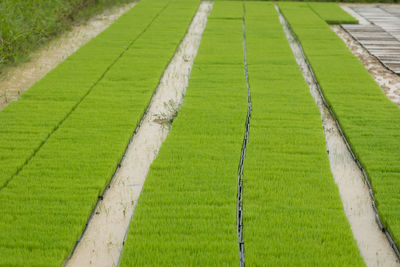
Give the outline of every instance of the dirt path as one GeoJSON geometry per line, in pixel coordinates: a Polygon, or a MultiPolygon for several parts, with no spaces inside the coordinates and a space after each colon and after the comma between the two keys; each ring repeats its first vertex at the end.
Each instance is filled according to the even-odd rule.
{"type": "Polygon", "coordinates": [[[70,31],[65,33],[30,55],[31,59],[30,61],[19,65],[15,67],[11,67],[4,69],[4,73],[0,78],[0,111],[13,101],[17,100],[22,93],[30,88],[34,84],[41,79],[50,71],[63,61],[74,52],[104,30],[123,14],[133,7],[137,3],[131,3],[118,7],[108,9],[102,13],[91,18],[84,24],[73,27],[70,31]]]}
{"type": "Polygon", "coordinates": [[[400,106],[400,76],[385,68],[382,64],[346,32],[342,27],[337,25],[334,25],[330,28],[342,39],[353,54],[357,56],[359,60],[363,63],[365,67],[391,101],[400,106]]]}
{"type": "Polygon", "coordinates": [[[285,20],[280,13],[280,20],[297,62],[310,89],[310,91],[321,112],[321,117],[328,150],[331,170],[335,181],[338,186],[346,215],[348,219],[354,236],[364,260],[368,266],[400,266],[397,258],[386,237],[380,230],[375,220],[375,214],[371,204],[371,200],[368,188],[364,182],[362,173],[352,158],[340,133],[333,118],[324,104],[320,95],[312,74],[303,55],[302,48],[295,39],[285,20]]]}
{"type": "Polygon", "coordinates": [[[104,197],[95,210],[95,214],[89,222],[88,226],[80,242],[66,266],[117,266],[120,257],[128,227],[149,169],[169,131],[172,121],[183,102],[183,97],[187,88],[192,67],[209,14],[212,8],[212,2],[202,2],[190,26],[189,30],[165,72],[155,94],[138,130],[131,140],[121,165],[104,197]]]}

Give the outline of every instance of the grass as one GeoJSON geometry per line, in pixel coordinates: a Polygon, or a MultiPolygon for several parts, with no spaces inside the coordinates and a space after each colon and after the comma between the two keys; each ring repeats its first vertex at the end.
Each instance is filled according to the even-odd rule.
{"type": "Polygon", "coordinates": [[[342,9],[337,3],[310,2],[308,5],[318,16],[329,24],[358,24],[358,20],[354,18],[349,14],[342,9]]]}
{"type": "MultiPolygon", "coordinates": [[[[157,1],[152,4],[140,4],[124,15],[112,25],[77,51],[49,73],[21,96],[18,102],[13,102],[0,113],[0,169],[0,188],[13,176],[17,173],[39,148],[65,118],[72,112],[75,107],[118,59],[122,53],[126,52],[126,48],[141,34],[165,5],[164,1],[157,1]]],[[[119,79],[123,83],[123,78],[119,79]]]]}
{"type": "Polygon", "coordinates": [[[0,193],[0,266],[48,266],[61,265],[69,254],[81,233],[98,197],[110,180],[136,127],[165,68],[169,62],[186,31],[198,5],[198,1],[186,1],[144,0],[101,35],[81,49],[31,89],[17,102],[11,104],[0,113],[1,121],[8,128],[1,128],[2,133],[8,140],[1,139],[0,146],[9,148],[2,160],[13,158],[19,163],[23,162],[17,151],[21,150],[26,154],[31,153],[39,142],[45,142],[38,152],[8,184],[0,193]],[[99,81],[99,76],[114,60],[116,62],[99,81]],[[44,139],[57,122],[58,127],[48,139],[44,139]],[[66,114],[77,101],[81,101],[67,117],[66,114]],[[123,48],[136,38],[129,49],[123,48]],[[87,90],[97,80],[90,92],[87,90]],[[59,118],[66,118],[60,125],[59,118]],[[126,52],[119,57],[122,51],[126,52]],[[32,112],[35,107],[38,111],[32,112]],[[140,34],[143,29],[147,30],[140,34]]]}
{"type": "Polygon", "coordinates": [[[282,10],[300,41],[326,98],[335,113],[344,132],[353,150],[366,170],[371,180],[380,216],[393,235],[396,242],[400,243],[400,170],[399,166],[400,152],[399,140],[400,134],[400,112],[399,107],[391,103],[361,63],[349,50],[340,38],[305,4],[298,3],[296,4],[280,4],[282,10]]]}
{"type": "Polygon", "coordinates": [[[21,62],[27,60],[30,52],[71,27],[72,24],[87,19],[94,13],[99,12],[108,7],[124,3],[132,2],[132,0],[2,0],[0,3],[0,71],[5,65],[9,65],[21,62]]]}
{"type": "Polygon", "coordinates": [[[243,70],[242,27],[242,4],[238,2],[215,2],[213,10],[208,20],[192,73],[184,104],[178,115],[168,136],[151,168],[142,192],[131,223],[120,266],[234,266],[239,264],[236,229],[236,204],[237,174],[247,109],[247,98],[245,78],[243,70]]]}
{"type": "Polygon", "coordinates": [[[300,72],[272,3],[246,2],[246,26],[247,50],[253,109],[249,141],[244,169],[244,217],[246,265],[251,266],[360,266],[364,264],[343,209],[338,190],[331,173],[326,149],[326,145],[319,111],[300,72]]]}

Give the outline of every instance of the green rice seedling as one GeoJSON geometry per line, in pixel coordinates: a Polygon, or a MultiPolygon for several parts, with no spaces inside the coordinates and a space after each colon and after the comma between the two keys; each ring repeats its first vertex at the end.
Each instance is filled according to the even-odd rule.
{"type": "Polygon", "coordinates": [[[130,11],[124,15],[106,30],[77,51],[22,95],[18,101],[12,103],[0,113],[0,189],[4,186],[24,165],[34,154],[65,118],[75,109],[78,104],[118,60],[122,53],[127,53],[126,47],[141,35],[157,15],[166,5],[167,1],[154,1],[150,3],[143,1],[130,11]]]}
{"type": "MultiPolygon", "coordinates": [[[[242,4],[233,2],[216,2],[205,31],[199,53],[196,59],[184,103],[170,133],[150,171],[131,224],[121,262],[121,266],[146,265],[235,265],[239,263],[236,231],[236,175],[247,105],[246,85],[244,80],[242,50],[242,4]]],[[[246,3],[248,24],[246,32],[248,42],[249,70],[253,107],[248,154],[245,161],[244,194],[245,241],[246,263],[251,265],[322,265],[326,264],[363,265],[361,258],[342,207],[337,188],[330,173],[319,114],[290,50],[272,5],[264,3],[246,3]]]]}
{"type": "Polygon", "coordinates": [[[364,264],[343,209],[338,190],[330,171],[324,135],[319,111],[300,72],[272,3],[246,2],[246,28],[247,50],[252,100],[252,116],[249,140],[244,169],[244,228],[246,265],[251,266],[363,266],[364,264]]]}
{"type": "Polygon", "coordinates": [[[215,2],[204,32],[198,54],[194,64],[184,103],[175,120],[168,136],[150,170],[133,217],[121,261],[121,266],[234,266],[238,264],[236,225],[236,202],[237,172],[247,111],[247,100],[246,85],[243,70],[242,25],[242,4],[238,2],[215,2]]]}
{"type": "MultiPolygon", "coordinates": [[[[110,53],[115,49],[120,54],[121,49],[126,50],[109,70],[91,89],[46,141],[35,155],[11,181],[0,192],[0,266],[60,266],[70,254],[76,241],[80,236],[99,196],[109,182],[142,115],[164,71],[185,33],[199,5],[199,1],[167,0],[141,1],[135,13],[128,13],[100,38],[110,45],[110,53]],[[136,40],[127,50],[121,46],[127,43],[125,33],[132,37],[132,33],[137,33],[136,40]],[[146,30],[140,33],[143,29],[142,24],[146,30]]],[[[1,128],[2,133],[8,138],[16,132],[22,140],[14,148],[23,150],[25,145],[29,144],[29,139],[25,142],[24,136],[36,138],[36,130],[46,132],[40,128],[41,122],[49,128],[53,127],[54,118],[49,123],[45,118],[50,118],[68,105],[54,100],[64,94],[67,103],[75,103],[77,91],[67,92],[73,88],[68,86],[67,76],[76,73],[75,81],[84,83],[94,78],[98,66],[104,66],[101,58],[92,57],[102,49],[90,44],[73,56],[68,62],[75,61],[82,65],[80,75],[66,62],[60,70],[69,70],[64,77],[58,67],[51,75],[58,75],[65,83],[65,89],[58,94],[51,86],[45,87],[46,83],[56,82],[47,78],[24,96],[25,100],[17,102],[5,109],[1,114],[12,114],[23,125],[11,124],[8,130],[1,128]],[[25,114],[29,114],[30,103],[34,103],[40,110],[44,118],[24,123],[26,119],[25,114]],[[37,128],[27,129],[33,123],[37,124],[37,128]]],[[[106,48],[103,52],[105,58],[109,57],[106,48]]]]}
{"type": "Polygon", "coordinates": [[[356,155],[367,172],[371,181],[377,204],[377,208],[385,226],[389,228],[397,243],[400,242],[400,152],[400,108],[388,100],[388,99],[359,60],[352,54],[343,42],[307,5],[302,3],[291,4],[279,3],[281,8],[301,43],[327,101],[337,117],[347,139],[356,155]]]}
{"type": "Polygon", "coordinates": [[[320,2],[309,2],[308,4],[309,6],[318,16],[329,24],[358,24],[358,20],[353,17],[342,9],[337,3],[330,2],[326,3],[320,2]]]}

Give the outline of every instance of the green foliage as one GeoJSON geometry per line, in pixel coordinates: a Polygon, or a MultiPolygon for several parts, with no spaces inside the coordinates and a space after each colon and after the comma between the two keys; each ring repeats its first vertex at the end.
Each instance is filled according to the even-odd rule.
{"type": "Polygon", "coordinates": [[[319,111],[300,72],[279,21],[277,13],[271,3],[247,2],[246,7],[246,26],[247,50],[253,109],[249,141],[244,170],[244,217],[246,265],[253,266],[360,266],[364,265],[343,209],[338,190],[331,174],[319,111]]]}
{"type": "MultiPolygon", "coordinates": [[[[40,81],[22,95],[18,101],[12,103],[0,113],[0,165],[1,169],[0,176],[0,187],[17,172],[55,129],[74,110],[76,105],[86,96],[124,51],[128,54],[127,48],[151,22],[156,15],[166,4],[162,1],[157,1],[152,4],[140,4],[123,16],[107,29],[73,54],[57,67],[50,72],[40,81]]],[[[123,75],[128,76],[122,71],[116,81],[124,82],[123,75]]]]}
{"type": "Polygon", "coordinates": [[[397,243],[400,242],[400,170],[399,166],[400,160],[400,111],[398,106],[389,101],[359,60],[353,55],[339,37],[330,29],[328,25],[312,12],[307,5],[301,3],[295,4],[280,4],[283,12],[301,42],[307,56],[326,98],[336,115],[345,134],[357,156],[366,170],[371,180],[377,203],[379,212],[386,225],[391,231],[397,243]]]}
{"type": "MultiPolygon", "coordinates": [[[[244,130],[247,97],[243,69],[242,42],[242,3],[228,2],[216,2],[205,31],[199,52],[194,65],[184,104],[165,143],[151,168],[133,218],[120,266],[208,266],[212,265],[233,266],[237,264],[236,207],[237,167],[244,130]]],[[[361,266],[363,262],[343,211],[337,188],[330,172],[322,130],[319,112],[311,96],[290,50],[273,6],[265,3],[247,3],[247,24],[246,29],[253,108],[248,151],[245,162],[244,193],[245,245],[246,261],[249,266],[334,265],[361,266]]]]}
{"type": "Polygon", "coordinates": [[[5,65],[11,64],[25,60],[29,52],[43,43],[67,29],[76,21],[88,17],[95,12],[99,12],[106,7],[117,4],[130,2],[133,0],[0,0],[0,69],[5,65]]]}
{"type": "Polygon", "coordinates": [[[10,105],[0,113],[1,136],[0,143],[2,167],[9,173],[5,177],[2,170],[2,184],[26,159],[37,147],[39,143],[44,143],[37,153],[9,183],[0,192],[0,266],[60,266],[69,254],[80,235],[99,195],[111,178],[137,125],[166,66],[172,57],[198,6],[198,1],[188,1],[144,0],[122,17],[106,31],[77,52],[38,83],[17,101],[10,105]],[[11,172],[7,164],[12,164],[11,172]],[[54,133],[47,138],[55,127],[54,133]],[[109,68],[103,77],[101,74],[109,68]]]}
{"type": "Polygon", "coordinates": [[[320,18],[324,20],[329,24],[358,24],[358,20],[354,18],[349,14],[342,9],[337,3],[328,3],[314,2],[310,2],[308,5],[320,18]]]}
{"type": "Polygon", "coordinates": [[[239,161],[247,109],[247,100],[246,85],[243,70],[242,27],[242,4],[238,2],[216,2],[207,24],[193,69],[184,104],[157,158],[152,165],[132,220],[120,266],[234,266],[238,264],[238,256],[236,226],[236,207],[237,169],[239,161]]]}

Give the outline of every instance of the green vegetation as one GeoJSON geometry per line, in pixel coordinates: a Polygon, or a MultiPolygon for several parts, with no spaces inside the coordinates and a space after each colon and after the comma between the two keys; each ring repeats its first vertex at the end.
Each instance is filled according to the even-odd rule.
{"type": "Polygon", "coordinates": [[[359,60],[351,53],[342,41],[307,5],[302,3],[292,4],[280,4],[282,10],[300,41],[328,102],[336,115],[345,134],[350,143],[353,150],[366,170],[371,180],[379,212],[385,224],[394,236],[396,242],[400,243],[400,169],[399,165],[400,155],[400,112],[399,107],[389,101],[359,60]]]}
{"type": "Polygon", "coordinates": [[[72,24],[90,17],[94,13],[99,12],[108,7],[118,4],[132,2],[132,0],[0,0],[0,69],[4,66],[26,60],[30,51],[38,47],[53,37],[70,28],[72,24]]]}
{"type": "MultiPolygon", "coordinates": [[[[150,171],[133,218],[120,266],[164,265],[185,266],[234,265],[238,264],[236,226],[236,172],[244,129],[247,96],[243,70],[242,45],[242,2],[216,2],[204,33],[199,53],[194,65],[184,105],[170,133],[150,171]]],[[[244,190],[244,218],[246,263],[251,266],[330,265],[360,266],[364,264],[344,213],[337,188],[330,172],[319,112],[310,94],[289,47],[272,3],[247,3],[246,30],[248,49],[249,72],[253,103],[253,109],[248,152],[245,162],[244,190]]]]}
{"type": "Polygon", "coordinates": [[[234,266],[238,264],[238,247],[236,231],[236,206],[237,174],[247,109],[247,100],[246,85],[243,70],[242,27],[242,2],[216,2],[208,21],[193,69],[184,104],[167,139],[163,145],[157,158],[152,165],[133,217],[120,266],[234,266]]]}
{"type": "MultiPolygon", "coordinates": [[[[139,4],[111,26],[72,55],[21,96],[17,102],[13,102],[0,113],[0,170],[0,188],[4,186],[7,181],[26,163],[64,119],[75,109],[77,104],[83,99],[120,57],[123,53],[127,54],[126,48],[141,35],[141,34],[162,9],[165,5],[165,1],[157,1],[148,5],[146,1],[139,4]]],[[[123,82],[125,78],[118,79],[123,82]]]]}
{"type": "Polygon", "coordinates": [[[249,141],[245,163],[244,190],[244,227],[246,264],[250,266],[357,266],[364,265],[343,209],[338,190],[330,171],[320,114],[294,58],[272,3],[264,3],[246,2],[246,26],[247,50],[253,109],[249,141]]]}
{"type": "MultiPolygon", "coordinates": [[[[196,0],[142,0],[135,8],[123,16],[109,28],[75,53],[0,113],[0,266],[33,266],[62,265],[80,236],[97,200],[110,180],[140,119],[165,69],[184,35],[200,1],[196,0]]],[[[243,3],[236,1],[217,1],[210,16],[193,69],[184,104],[169,135],[151,168],[133,218],[120,266],[161,266],[233,266],[239,263],[236,226],[237,174],[248,106],[243,61],[242,33],[243,3]]],[[[282,29],[272,3],[254,2],[244,2],[246,9],[246,30],[248,63],[253,110],[244,173],[244,229],[246,264],[250,266],[268,265],[273,266],[359,266],[364,264],[346,218],[329,166],[319,112],[302,77],[282,29]]],[[[336,4],[302,3],[278,3],[301,42],[318,80],[349,141],[371,178],[380,214],[398,241],[400,237],[400,144],[400,113],[397,106],[389,102],[363,66],[326,24],[353,21],[336,4]]],[[[31,1],[32,5],[49,5],[52,1],[31,1]]],[[[80,0],[68,1],[79,6],[80,0]]],[[[0,25],[6,20],[0,14],[0,25]]]]}
{"type": "MultiPolygon", "coordinates": [[[[2,164],[11,158],[21,163],[20,150],[28,156],[40,142],[44,143],[36,154],[10,182],[0,192],[0,266],[48,266],[61,265],[69,254],[80,235],[99,195],[110,180],[161,76],[185,33],[198,5],[197,1],[177,0],[173,1],[159,0],[143,0],[134,9],[119,20],[108,30],[76,53],[34,87],[22,96],[21,100],[13,103],[0,113],[1,135],[0,143],[2,164]],[[55,127],[54,133],[48,139],[49,132],[55,127]],[[107,67],[108,72],[101,76],[107,67]]],[[[6,164],[0,167],[8,170],[6,164]]]]}
{"type": "Polygon", "coordinates": [[[349,14],[342,9],[337,3],[326,3],[316,2],[312,2],[308,4],[311,9],[322,19],[326,21],[329,24],[357,24],[358,20],[354,18],[349,14]]]}

